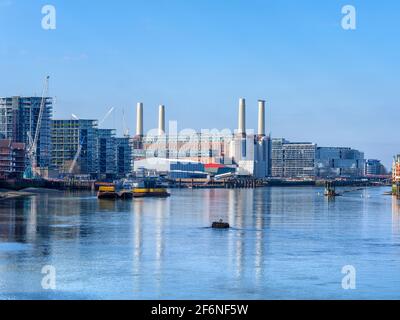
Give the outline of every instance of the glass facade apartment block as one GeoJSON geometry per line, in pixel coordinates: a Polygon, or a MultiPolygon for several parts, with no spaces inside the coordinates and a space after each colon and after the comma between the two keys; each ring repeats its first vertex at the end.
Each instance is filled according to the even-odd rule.
{"type": "MultiPolygon", "coordinates": [[[[41,97],[24,97],[17,96],[13,97],[8,97],[0,98],[0,139],[10,139],[14,142],[20,143],[24,143],[26,147],[30,145],[30,140],[34,138],[36,131],[42,99],[41,97]]],[[[37,163],[38,167],[43,168],[49,167],[51,158],[51,136],[50,127],[52,115],[52,98],[48,97],[44,99],[45,107],[43,114],[38,138],[37,151],[37,163]]]]}
{"type": "Polygon", "coordinates": [[[365,168],[365,174],[368,176],[374,176],[387,174],[386,173],[385,167],[382,164],[380,160],[373,159],[369,159],[366,161],[365,168]]]}
{"type": "Polygon", "coordinates": [[[272,139],[272,177],[283,177],[284,175],[284,166],[283,149],[283,145],[288,142],[284,139],[272,139]]]}
{"type": "Polygon", "coordinates": [[[117,167],[117,156],[116,139],[115,135],[116,133],[114,129],[98,129],[98,158],[99,166],[98,166],[100,178],[112,178],[116,176],[117,170],[116,165],[117,167]]]}
{"type": "Polygon", "coordinates": [[[335,177],[360,177],[364,176],[365,172],[365,164],[364,153],[350,148],[342,147],[318,147],[316,157],[317,175],[324,178],[335,177]]]}
{"type": "Polygon", "coordinates": [[[79,174],[90,175],[96,177],[98,173],[98,125],[97,120],[52,120],[51,125],[52,153],[51,161],[52,167],[62,173],[69,173],[72,169],[73,173],[79,174]],[[77,161],[74,166],[73,161],[77,155],[77,161]]]}
{"type": "Polygon", "coordinates": [[[291,178],[305,178],[309,177],[311,178],[316,176],[315,163],[316,148],[316,144],[310,143],[287,143],[283,145],[283,151],[284,167],[283,171],[284,177],[291,178]]]}
{"type": "Polygon", "coordinates": [[[133,159],[132,146],[131,141],[129,137],[118,137],[120,138],[116,138],[116,166],[117,176],[121,178],[126,176],[127,175],[132,173],[133,167],[132,168],[133,159]]]}
{"type": "Polygon", "coordinates": [[[305,142],[307,143],[299,142],[290,142],[284,139],[272,139],[272,176],[280,178],[312,178],[316,176],[315,163],[316,148],[317,148],[316,144],[305,142]]]}

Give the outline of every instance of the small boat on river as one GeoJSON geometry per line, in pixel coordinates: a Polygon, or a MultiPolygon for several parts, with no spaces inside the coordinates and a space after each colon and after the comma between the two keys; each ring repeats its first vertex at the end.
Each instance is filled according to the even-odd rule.
{"type": "Polygon", "coordinates": [[[97,195],[98,199],[107,199],[114,200],[119,198],[118,194],[116,191],[116,190],[115,186],[101,186],[100,185],[99,190],[97,195]]]}
{"type": "Polygon", "coordinates": [[[158,184],[156,179],[152,178],[142,178],[144,179],[132,181],[126,180],[110,185],[103,185],[99,187],[98,198],[101,199],[111,199],[109,200],[123,199],[123,200],[135,198],[143,198],[148,197],[165,198],[171,196],[167,189],[163,187],[158,184]]]}
{"type": "Polygon", "coordinates": [[[134,199],[135,198],[152,197],[165,198],[170,196],[166,188],[160,187],[155,179],[147,178],[146,178],[136,183],[132,190],[134,199]]]}
{"type": "Polygon", "coordinates": [[[229,229],[230,227],[229,223],[225,222],[222,219],[217,222],[213,222],[212,227],[214,229],[229,229]]]}

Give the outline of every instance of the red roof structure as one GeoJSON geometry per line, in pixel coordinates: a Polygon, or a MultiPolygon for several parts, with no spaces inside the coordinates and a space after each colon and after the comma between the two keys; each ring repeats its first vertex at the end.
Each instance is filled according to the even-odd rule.
{"type": "Polygon", "coordinates": [[[211,164],[207,164],[203,165],[205,166],[205,169],[218,169],[226,167],[222,164],[218,164],[212,163],[211,164]]]}

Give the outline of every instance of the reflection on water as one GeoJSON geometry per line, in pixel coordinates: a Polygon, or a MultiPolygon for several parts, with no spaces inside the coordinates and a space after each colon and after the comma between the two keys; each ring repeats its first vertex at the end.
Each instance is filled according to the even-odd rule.
{"type": "Polygon", "coordinates": [[[400,235],[400,200],[395,197],[392,197],[392,214],[393,232],[395,234],[400,235]]]}
{"type": "Polygon", "coordinates": [[[351,193],[329,202],[319,188],[269,188],[252,190],[174,190],[170,199],[135,199],[131,201],[100,201],[91,194],[42,194],[32,197],[0,202],[0,298],[78,298],[102,298],[126,298],[130,299],[167,298],[273,299],[280,298],[399,298],[400,280],[400,205],[397,199],[382,196],[384,190],[379,188],[351,193]],[[357,285],[359,290],[349,293],[341,289],[341,267],[348,264],[355,265],[364,282],[357,285]],[[57,268],[57,291],[48,293],[41,290],[41,267],[50,264],[57,268]],[[233,227],[229,230],[214,230],[209,227],[212,221],[223,219],[233,227]],[[384,272],[384,280],[372,276],[384,272]]]}

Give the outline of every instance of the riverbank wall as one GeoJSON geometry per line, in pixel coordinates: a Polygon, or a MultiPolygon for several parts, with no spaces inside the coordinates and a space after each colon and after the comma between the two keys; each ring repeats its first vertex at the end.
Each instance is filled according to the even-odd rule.
{"type": "Polygon", "coordinates": [[[66,181],[51,180],[39,179],[34,180],[24,179],[11,179],[7,180],[0,180],[0,189],[4,189],[9,190],[18,191],[29,188],[39,188],[61,190],[94,190],[95,181],[74,181],[76,180],[66,181]]]}

